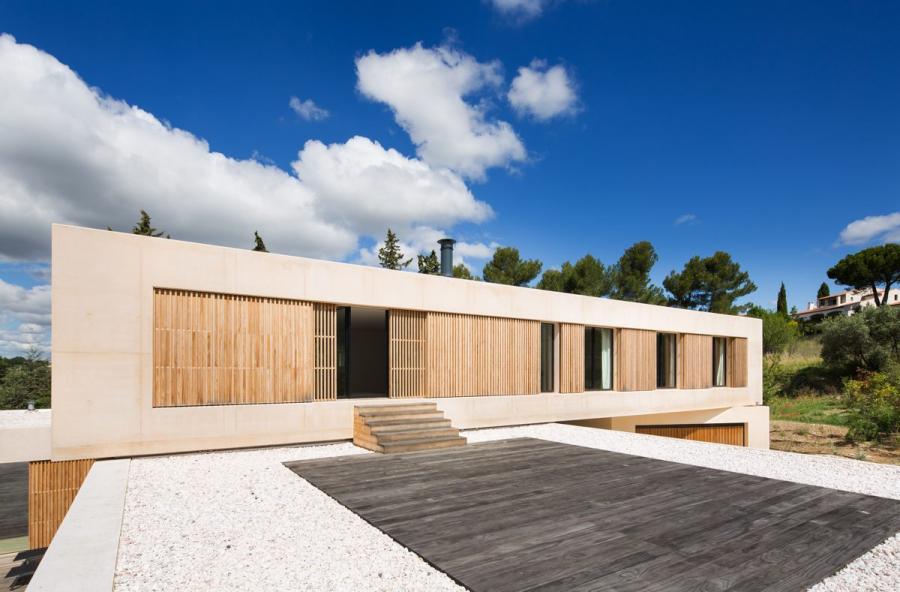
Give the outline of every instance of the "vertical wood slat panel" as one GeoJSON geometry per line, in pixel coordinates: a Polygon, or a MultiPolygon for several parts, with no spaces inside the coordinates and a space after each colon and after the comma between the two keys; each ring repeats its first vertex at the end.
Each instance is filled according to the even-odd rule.
{"type": "Polygon", "coordinates": [[[33,549],[45,547],[49,545],[93,463],[92,459],[66,461],[34,461],[29,463],[28,480],[28,525],[29,547],[33,549]]]}
{"type": "Polygon", "coordinates": [[[540,321],[430,312],[426,316],[426,333],[427,369],[425,373],[427,397],[445,397],[495,395],[518,395],[537,394],[540,390],[540,321]]]}
{"type": "Polygon", "coordinates": [[[153,381],[153,403],[155,407],[302,402],[315,399],[315,311],[312,303],[284,299],[218,294],[158,288],[154,290],[153,381]]]}
{"type": "Polygon", "coordinates": [[[712,388],[712,363],[713,337],[708,335],[685,334],[681,337],[680,360],[680,387],[688,389],[712,388]]]}
{"type": "Polygon", "coordinates": [[[695,425],[639,425],[634,428],[637,433],[706,442],[739,446],[746,446],[746,430],[744,424],[697,424],[695,425]]]}
{"type": "Polygon", "coordinates": [[[619,329],[617,333],[615,354],[616,378],[617,390],[626,391],[656,390],[656,331],[632,329],[619,329]]]}
{"type": "Polygon", "coordinates": [[[315,401],[332,400],[337,399],[337,320],[336,305],[323,303],[314,303],[315,319],[315,401]]]}
{"type": "Polygon", "coordinates": [[[585,329],[583,325],[569,324],[561,324],[559,328],[560,357],[559,362],[559,387],[560,393],[579,393],[584,392],[585,381],[584,368],[584,337],[585,329]]]}
{"type": "Polygon", "coordinates": [[[426,397],[426,375],[427,371],[426,358],[427,325],[425,312],[404,310],[390,310],[388,314],[389,326],[389,396],[393,398],[414,397],[426,397]]]}
{"type": "Polygon", "coordinates": [[[748,368],[747,363],[747,338],[729,338],[728,343],[726,367],[727,365],[727,386],[732,387],[743,387],[747,386],[747,373],[748,368]]]}

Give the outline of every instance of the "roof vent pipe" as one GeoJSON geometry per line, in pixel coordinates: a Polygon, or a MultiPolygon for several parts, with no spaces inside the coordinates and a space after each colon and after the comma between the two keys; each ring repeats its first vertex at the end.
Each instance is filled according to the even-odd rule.
{"type": "Polygon", "coordinates": [[[438,241],[441,247],[441,275],[448,277],[453,277],[453,246],[456,241],[450,238],[443,238],[438,241]]]}

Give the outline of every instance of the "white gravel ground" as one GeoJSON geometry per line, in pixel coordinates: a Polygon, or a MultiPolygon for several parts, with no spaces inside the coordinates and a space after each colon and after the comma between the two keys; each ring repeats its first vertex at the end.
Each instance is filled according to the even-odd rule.
{"type": "Polygon", "coordinates": [[[33,411],[23,410],[6,410],[0,411],[0,428],[21,428],[44,427],[49,427],[51,423],[51,409],[37,409],[33,411]]]}
{"type": "MultiPolygon", "coordinates": [[[[144,458],[132,460],[114,590],[463,590],[453,581],[284,467],[282,462],[363,453],[350,443],[144,458]]],[[[900,499],[900,468],[840,458],[756,450],[565,425],[545,425],[472,431],[465,434],[473,442],[526,436],[738,472],[900,499]]],[[[900,591],[900,534],[877,547],[812,589],[817,592],[900,591]]]]}

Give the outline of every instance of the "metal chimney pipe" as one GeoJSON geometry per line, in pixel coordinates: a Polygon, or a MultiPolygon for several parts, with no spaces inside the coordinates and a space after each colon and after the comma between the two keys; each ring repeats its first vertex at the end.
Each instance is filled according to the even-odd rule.
{"type": "Polygon", "coordinates": [[[448,277],[453,277],[453,246],[456,241],[450,238],[443,238],[438,241],[441,247],[441,275],[448,277]]]}

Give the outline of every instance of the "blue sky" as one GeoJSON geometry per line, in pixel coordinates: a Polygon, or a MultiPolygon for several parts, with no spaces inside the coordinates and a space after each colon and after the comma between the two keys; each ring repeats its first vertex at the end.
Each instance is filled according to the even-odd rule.
{"type": "Polygon", "coordinates": [[[728,250],[760,287],[749,300],[772,307],[780,282],[786,282],[790,304],[803,309],[834,262],[850,251],[900,237],[900,6],[895,2],[689,2],[528,0],[521,9],[505,10],[491,2],[263,3],[262,7],[229,2],[173,3],[60,2],[8,1],[0,5],[0,31],[9,35],[0,54],[0,68],[9,83],[0,100],[0,198],[9,215],[0,232],[0,356],[32,343],[48,344],[49,293],[46,289],[50,221],[127,230],[141,206],[177,238],[247,247],[258,229],[273,251],[366,262],[389,220],[411,249],[426,248],[439,233],[451,233],[465,243],[461,256],[478,271],[495,245],[511,245],[551,267],[589,252],[610,264],[633,242],[650,239],[659,253],[655,281],[693,256],[728,250]],[[233,171],[224,176],[213,152],[223,154],[233,171]]]}

